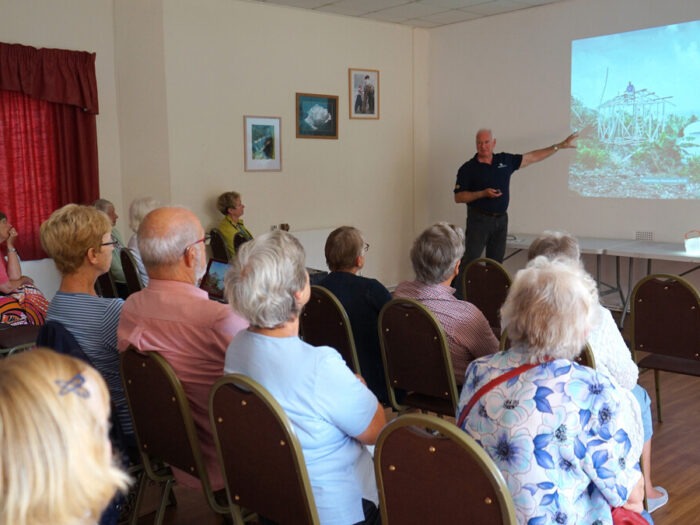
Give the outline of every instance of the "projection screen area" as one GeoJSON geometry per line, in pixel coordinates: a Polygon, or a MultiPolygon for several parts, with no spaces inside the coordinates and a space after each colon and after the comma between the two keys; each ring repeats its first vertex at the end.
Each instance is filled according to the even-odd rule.
{"type": "Polygon", "coordinates": [[[571,128],[581,131],[578,148],[569,173],[569,188],[585,197],[631,198],[644,199],[700,199],[700,21],[691,22],[572,41],[571,80],[571,128]]]}

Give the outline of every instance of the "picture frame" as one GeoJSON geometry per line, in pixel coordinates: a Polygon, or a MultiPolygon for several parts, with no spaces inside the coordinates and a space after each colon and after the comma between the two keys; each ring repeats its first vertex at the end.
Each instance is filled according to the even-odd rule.
{"type": "Polygon", "coordinates": [[[338,139],[338,96],[330,95],[303,93],[296,93],[296,138],[324,139],[338,139]]]}
{"type": "Polygon", "coordinates": [[[373,69],[368,69],[348,68],[349,97],[349,115],[350,119],[379,119],[380,97],[380,74],[379,70],[373,69]]]}
{"type": "Polygon", "coordinates": [[[281,171],[282,167],[281,122],[281,117],[253,116],[244,116],[244,171],[281,171]]]}

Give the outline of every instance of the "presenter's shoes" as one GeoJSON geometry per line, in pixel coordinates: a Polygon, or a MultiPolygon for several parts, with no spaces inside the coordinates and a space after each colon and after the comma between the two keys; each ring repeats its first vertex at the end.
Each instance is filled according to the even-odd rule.
{"type": "Polygon", "coordinates": [[[648,498],[647,500],[648,512],[651,513],[668,503],[669,498],[667,490],[660,486],[656,486],[655,489],[659,492],[663,494],[656,498],[648,498]]]}

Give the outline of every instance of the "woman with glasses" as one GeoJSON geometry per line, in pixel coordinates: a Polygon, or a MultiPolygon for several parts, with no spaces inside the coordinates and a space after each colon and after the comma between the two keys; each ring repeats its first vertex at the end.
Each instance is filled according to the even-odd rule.
{"type": "Polygon", "coordinates": [[[49,307],[47,321],[58,321],[72,335],[90,361],[91,365],[99,371],[107,383],[128,447],[135,444],[132,424],[121,381],[117,348],[117,328],[124,300],[98,297],[95,291],[95,282],[100,275],[109,271],[115,243],[111,235],[112,226],[108,217],[94,207],[69,204],[53,212],[40,228],[42,247],[53,260],[61,276],[61,284],[49,307]]]}
{"type": "Polygon", "coordinates": [[[223,216],[217,228],[222,234],[228,254],[229,260],[233,260],[240,245],[252,239],[253,236],[244,224],[242,217],[246,206],[242,203],[240,194],[234,191],[230,191],[220,195],[217,200],[217,208],[223,216]]]}
{"type": "Polygon", "coordinates": [[[16,326],[21,325],[43,325],[48,306],[48,302],[42,293],[35,287],[32,278],[22,275],[19,255],[14,245],[18,236],[18,232],[10,223],[5,213],[0,211],[0,245],[4,243],[6,247],[6,259],[0,254],[0,323],[16,326]]]}
{"type": "Polygon", "coordinates": [[[336,229],[328,236],[325,246],[326,262],[331,272],[318,283],[329,290],[336,296],[347,312],[355,341],[361,372],[368,386],[382,403],[389,403],[378,335],[378,316],[381,309],[391,298],[390,292],[377,280],[358,275],[364,266],[369,245],[364,241],[361,231],[348,225],[336,229]]]}

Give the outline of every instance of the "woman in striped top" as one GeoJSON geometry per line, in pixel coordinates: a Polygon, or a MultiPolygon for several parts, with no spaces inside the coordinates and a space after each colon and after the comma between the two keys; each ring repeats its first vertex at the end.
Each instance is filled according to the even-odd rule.
{"type": "Polygon", "coordinates": [[[133,427],[121,381],[117,348],[117,331],[123,300],[98,297],[95,291],[95,282],[100,275],[109,271],[115,244],[111,236],[111,223],[107,216],[93,207],[69,204],[54,212],[41,226],[41,242],[44,249],[54,261],[62,277],[60,286],[49,307],[47,320],[60,322],[74,337],[95,368],[99,371],[106,381],[127,445],[134,445],[133,427]]]}

